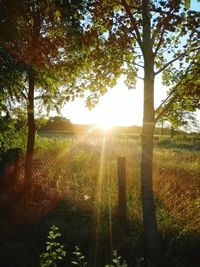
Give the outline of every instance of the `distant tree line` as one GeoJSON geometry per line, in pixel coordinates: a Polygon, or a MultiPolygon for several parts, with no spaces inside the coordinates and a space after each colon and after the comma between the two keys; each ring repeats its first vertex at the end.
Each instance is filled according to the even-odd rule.
{"type": "Polygon", "coordinates": [[[44,130],[61,131],[69,131],[73,132],[73,128],[72,124],[70,120],[64,117],[60,116],[53,116],[55,117],[51,117],[38,129],[40,130],[44,130]]]}

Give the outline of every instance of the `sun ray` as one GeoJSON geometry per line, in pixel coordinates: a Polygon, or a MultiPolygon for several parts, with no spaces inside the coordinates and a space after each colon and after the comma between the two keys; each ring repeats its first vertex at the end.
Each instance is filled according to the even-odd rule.
{"type": "Polygon", "coordinates": [[[95,244],[94,255],[94,267],[97,261],[97,257],[99,250],[99,238],[101,223],[102,202],[103,192],[103,182],[105,170],[105,159],[106,139],[106,135],[104,132],[102,140],[102,144],[100,158],[100,162],[97,180],[97,185],[96,200],[94,210],[94,226],[93,224],[94,230],[94,240],[95,244]]]}

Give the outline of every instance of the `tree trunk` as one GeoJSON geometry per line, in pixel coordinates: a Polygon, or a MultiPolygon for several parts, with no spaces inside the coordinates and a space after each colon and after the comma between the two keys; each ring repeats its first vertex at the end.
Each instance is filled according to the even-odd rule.
{"type": "Polygon", "coordinates": [[[34,109],[34,92],[35,80],[35,76],[34,72],[32,68],[29,68],[28,71],[28,84],[29,82],[28,95],[27,111],[28,119],[28,131],[27,150],[26,154],[25,171],[25,187],[26,189],[30,189],[30,187],[32,179],[32,174],[33,156],[34,152],[35,136],[35,128],[34,109]]]}
{"type": "Polygon", "coordinates": [[[149,259],[154,263],[159,262],[160,250],[160,243],[155,212],[152,180],[153,158],[153,137],[155,124],[154,121],[155,112],[154,109],[154,61],[152,49],[151,38],[151,32],[149,4],[148,0],[143,0],[143,45],[144,67],[144,100],[142,142],[141,174],[141,188],[142,200],[143,218],[145,234],[146,242],[146,246],[149,259]]]}
{"type": "Polygon", "coordinates": [[[173,138],[175,135],[175,130],[173,126],[171,126],[170,133],[171,138],[173,138]]]}
{"type": "Polygon", "coordinates": [[[142,143],[142,147],[141,170],[141,183],[142,199],[143,217],[147,250],[149,256],[154,262],[159,257],[160,251],[160,245],[155,212],[152,180],[153,158],[153,144],[154,122],[153,95],[153,80],[148,76],[152,76],[148,73],[145,75],[144,88],[144,115],[143,120],[142,143]]]}

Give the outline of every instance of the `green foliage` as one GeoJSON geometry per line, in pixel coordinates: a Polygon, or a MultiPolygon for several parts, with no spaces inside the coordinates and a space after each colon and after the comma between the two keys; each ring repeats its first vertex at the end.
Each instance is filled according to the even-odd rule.
{"type": "MultiPolygon", "coordinates": [[[[0,74],[3,78],[1,82],[5,80],[9,87],[7,95],[13,94],[9,82],[16,83],[23,99],[27,101],[28,84],[27,83],[27,73],[30,68],[34,71],[35,87],[36,95],[35,100],[37,108],[41,111],[46,108],[48,112],[53,109],[58,112],[66,101],[74,100],[77,97],[83,96],[85,91],[90,91],[87,101],[88,108],[92,106],[97,102],[100,95],[104,94],[109,86],[114,86],[117,78],[120,73],[116,66],[122,65],[121,59],[114,63],[112,57],[116,58],[116,50],[112,43],[107,43],[108,47],[106,50],[101,48],[99,41],[97,45],[98,37],[96,31],[91,31],[88,22],[89,16],[87,2],[81,0],[70,3],[61,1],[40,3],[23,1],[19,4],[16,0],[14,10],[12,1],[7,1],[3,0],[1,11],[1,28],[0,43],[3,53],[7,55],[2,58],[1,64],[9,66],[0,69],[0,74]]],[[[20,102],[16,94],[15,99],[20,102]]],[[[5,99],[5,93],[3,93],[5,99]]]]}
{"type": "Polygon", "coordinates": [[[162,121],[166,121],[170,123],[171,127],[175,130],[181,129],[187,131],[198,131],[200,128],[198,121],[194,113],[185,109],[179,105],[179,103],[174,102],[171,106],[165,113],[161,119],[162,121]]]}
{"type": "MultiPolygon", "coordinates": [[[[101,1],[97,0],[91,3],[91,11],[93,26],[96,30],[98,34],[105,51],[109,51],[112,63],[115,67],[113,74],[117,73],[117,69],[120,74],[123,73],[127,76],[127,84],[132,88],[139,68],[143,68],[144,60],[144,43],[143,34],[146,34],[148,29],[143,27],[143,22],[144,16],[142,2],[130,4],[126,1],[122,1],[118,3],[114,1],[101,1]],[[110,44],[115,44],[114,48],[110,44]],[[113,56],[114,52],[117,56],[113,56]]],[[[156,1],[156,5],[153,1],[149,1],[149,15],[151,18],[151,28],[148,30],[151,31],[152,55],[155,65],[155,75],[166,70],[163,78],[171,73],[173,77],[172,82],[175,79],[174,70],[181,70],[172,63],[179,60],[182,69],[186,68],[187,64],[183,64],[185,56],[187,59],[187,63],[191,62],[195,49],[199,47],[198,40],[198,27],[199,23],[198,12],[189,9],[190,1],[185,1],[185,3],[178,1],[176,3],[163,1],[156,1]]],[[[111,73],[114,70],[110,68],[111,73]]],[[[105,62],[99,62],[105,64],[105,62]]]]}
{"type": "Polygon", "coordinates": [[[40,157],[41,155],[45,155],[45,153],[58,155],[59,154],[64,152],[67,153],[67,152],[71,146],[71,140],[66,140],[61,138],[60,140],[48,138],[38,136],[37,134],[36,136],[35,153],[37,156],[39,153],[40,157]]]}
{"type": "MultiPolygon", "coordinates": [[[[57,267],[57,262],[64,259],[66,255],[66,252],[64,248],[64,245],[61,245],[58,241],[57,243],[57,238],[61,236],[60,231],[59,233],[59,228],[55,226],[52,226],[51,229],[48,234],[48,240],[46,243],[46,251],[40,255],[41,260],[40,263],[40,267],[49,267],[47,266],[57,267]]],[[[71,263],[74,265],[81,267],[85,267],[87,264],[85,257],[81,252],[78,246],[75,246],[75,250],[73,254],[75,258],[71,263]]],[[[127,267],[127,265],[124,260],[121,264],[121,256],[117,256],[117,250],[113,251],[113,255],[112,264],[104,266],[107,267],[127,267]]],[[[137,264],[137,267],[141,265],[137,264]]],[[[137,262],[139,262],[139,263],[143,260],[137,262]]]]}
{"type": "Polygon", "coordinates": [[[78,246],[75,247],[75,252],[74,250],[73,254],[75,257],[75,261],[74,259],[71,263],[74,265],[81,267],[85,267],[87,264],[86,259],[85,261],[85,256],[83,255],[82,254],[78,246]]]}
{"type": "Polygon", "coordinates": [[[117,250],[113,251],[113,255],[112,264],[104,266],[107,267],[127,267],[127,265],[124,260],[121,264],[121,256],[119,256],[117,255],[117,251],[115,251],[117,250]]]}
{"type": "Polygon", "coordinates": [[[199,76],[200,70],[200,53],[198,52],[194,60],[194,62],[187,74],[182,80],[180,85],[176,93],[176,98],[177,98],[176,102],[178,102],[180,107],[185,110],[191,111],[195,111],[195,110],[200,108],[200,80],[199,76]]]}
{"type": "Polygon", "coordinates": [[[10,118],[2,117],[0,117],[0,153],[4,152],[9,149],[14,148],[20,148],[21,151],[25,152],[26,148],[27,132],[27,128],[25,127],[18,129],[17,128],[16,121],[10,118]]]}
{"type": "Polygon", "coordinates": [[[73,128],[71,123],[70,120],[64,117],[60,116],[53,116],[55,117],[50,117],[46,122],[40,129],[43,130],[52,130],[61,131],[59,130],[66,131],[73,131],[73,128]]]}
{"type": "Polygon", "coordinates": [[[74,172],[83,172],[85,168],[85,172],[87,170],[88,164],[89,166],[91,159],[92,161],[92,153],[88,151],[88,152],[83,151],[85,150],[80,150],[75,156],[73,161],[73,165],[72,168],[74,172]]]}
{"type": "Polygon", "coordinates": [[[156,121],[160,120],[167,120],[173,124],[174,128],[184,125],[188,124],[188,122],[192,122],[194,128],[195,124],[195,116],[191,113],[200,108],[200,81],[198,77],[200,70],[200,55],[198,51],[192,62],[184,72],[182,69],[171,72],[169,70],[164,74],[164,78],[163,80],[165,85],[169,86],[174,83],[176,84],[168,91],[168,96],[159,107],[156,111],[157,114],[156,121]]]}
{"type": "Polygon", "coordinates": [[[18,101],[21,101],[21,93],[23,86],[24,88],[25,83],[23,79],[24,75],[24,68],[23,64],[12,57],[5,49],[1,47],[1,43],[0,45],[0,112],[4,111],[5,112],[9,111],[14,104],[18,101]]]}
{"type": "MultiPolygon", "coordinates": [[[[50,231],[49,232],[48,236],[48,240],[46,243],[46,252],[42,253],[40,256],[41,260],[40,263],[40,267],[49,267],[47,266],[57,267],[57,263],[59,259],[61,261],[65,258],[66,254],[66,251],[64,250],[64,246],[55,240],[62,235],[58,232],[58,227],[52,226],[50,231]]],[[[75,258],[71,263],[76,266],[83,267],[87,266],[87,261],[86,263],[85,257],[81,252],[78,246],[75,246],[75,251],[73,251],[73,254],[75,258]]],[[[113,253],[112,263],[110,264],[106,264],[105,267],[127,267],[126,261],[122,261],[122,257],[118,255],[116,250],[114,250],[113,253]]],[[[142,258],[138,260],[137,261],[136,267],[140,267],[141,262],[145,259],[142,258]]]]}
{"type": "Polygon", "coordinates": [[[61,235],[59,232],[59,228],[55,226],[52,226],[50,231],[49,232],[48,236],[48,240],[46,243],[46,251],[40,255],[41,260],[40,263],[40,267],[49,267],[47,266],[57,267],[57,262],[61,260],[63,260],[66,255],[66,252],[64,248],[64,245],[61,245],[58,241],[57,243],[57,238],[61,236],[61,235]]]}
{"type": "Polygon", "coordinates": [[[45,126],[47,122],[47,118],[45,116],[42,116],[38,117],[35,121],[36,129],[39,130],[45,126]]]}
{"type": "MultiPolygon", "coordinates": [[[[0,43],[6,52],[8,57],[3,57],[1,63],[5,65],[9,60],[17,66],[11,64],[6,68],[1,68],[1,73],[6,72],[5,79],[9,87],[8,96],[12,93],[11,82],[18,85],[18,90],[23,93],[23,100],[27,100],[28,89],[27,78],[28,69],[34,69],[35,85],[37,93],[36,101],[37,99],[37,107],[45,108],[49,111],[53,109],[59,110],[67,96],[76,93],[70,89],[75,82],[75,76],[74,65],[78,66],[72,58],[74,51],[76,51],[77,57],[81,54],[78,42],[73,37],[73,29],[77,34],[81,35],[79,17],[74,18],[80,7],[80,3],[73,4],[70,9],[71,11],[70,15],[66,14],[68,6],[61,1],[57,1],[57,3],[51,3],[47,1],[44,3],[36,3],[24,1],[20,3],[16,1],[14,10],[12,1],[3,1],[1,11],[1,32],[0,43]],[[24,75],[18,76],[14,75],[19,69],[18,65],[23,66],[24,75]],[[62,90],[60,86],[65,84],[66,88],[62,90]]],[[[19,102],[19,97],[14,96],[19,102]]]]}
{"type": "MultiPolygon", "coordinates": [[[[40,255],[41,260],[40,263],[40,267],[49,267],[47,266],[57,267],[57,262],[64,259],[66,255],[66,252],[64,248],[64,245],[61,245],[58,241],[57,243],[57,238],[61,236],[60,231],[59,233],[59,228],[55,226],[52,226],[50,231],[49,232],[48,236],[48,240],[46,243],[46,251],[40,255]]],[[[85,267],[87,264],[85,257],[81,252],[78,246],[75,246],[75,250],[73,253],[75,259],[70,262],[74,265],[81,267],[85,267]]],[[[107,267],[127,267],[127,265],[124,260],[121,264],[121,256],[117,256],[117,251],[113,251],[113,255],[112,264],[104,266],[107,267]]],[[[137,264],[137,267],[141,265],[137,264]]]]}

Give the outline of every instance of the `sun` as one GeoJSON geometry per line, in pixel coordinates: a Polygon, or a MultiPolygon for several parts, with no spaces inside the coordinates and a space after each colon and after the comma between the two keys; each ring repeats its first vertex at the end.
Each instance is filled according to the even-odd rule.
{"type": "Polygon", "coordinates": [[[113,125],[111,121],[110,120],[106,120],[106,118],[104,117],[102,117],[101,120],[99,120],[96,124],[97,128],[100,128],[101,130],[108,131],[111,129],[112,129],[113,125]]]}
{"type": "Polygon", "coordinates": [[[101,123],[97,123],[97,128],[99,128],[105,131],[106,131],[110,130],[113,126],[110,124],[105,123],[107,122],[103,122],[101,123]]]}
{"type": "Polygon", "coordinates": [[[99,99],[99,103],[91,110],[85,109],[85,102],[80,99],[72,103],[69,102],[68,106],[66,106],[66,117],[70,117],[71,121],[74,123],[88,124],[92,124],[96,125],[96,127],[107,131],[116,126],[122,126],[141,125],[143,116],[143,92],[141,89],[143,85],[141,81],[137,82],[138,88],[134,90],[129,90],[124,84],[124,79],[119,79],[118,83],[115,88],[110,89],[106,94],[99,99]]]}

